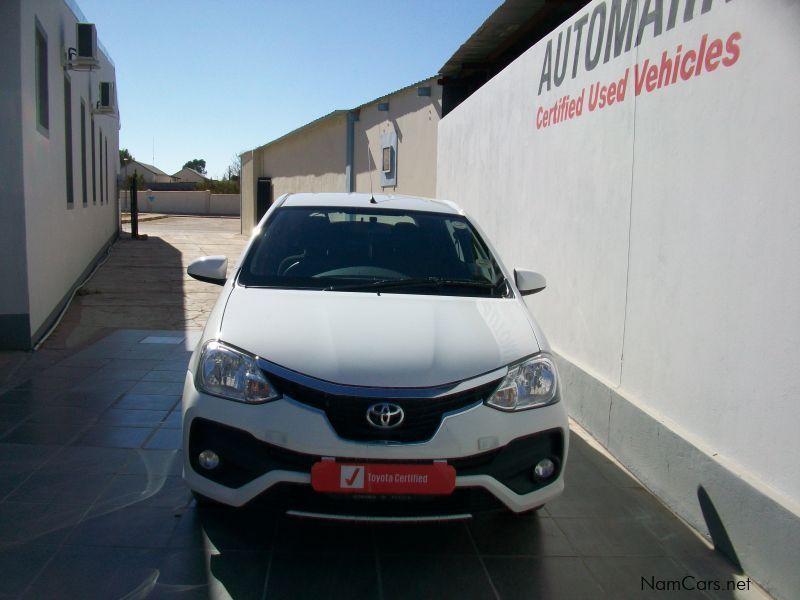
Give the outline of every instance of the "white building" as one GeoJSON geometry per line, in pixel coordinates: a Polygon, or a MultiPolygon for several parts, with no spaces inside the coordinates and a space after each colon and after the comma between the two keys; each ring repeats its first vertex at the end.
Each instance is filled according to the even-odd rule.
{"type": "Polygon", "coordinates": [[[49,328],[73,291],[118,235],[117,175],[119,118],[116,106],[114,64],[100,45],[93,60],[75,54],[92,54],[93,43],[92,28],[82,28],[82,44],[78,45],[76,23],[86,21],[76,5],[62,0],[4,0],[0,4],[0,57],[0,121],[0,164],[4,165],[0,190],[0,257],[0,349],[29,349],[49,328]]]}
{"type": "Polygon", "coordinates": [[[437,195],[461,203],[487,231],[507,264],[541,271],[548,279],[547,290],[528,299],[558,355],[569,413],[668,505],[721,548],[736,553],[745,571],[777,597],[796,597],[800,588],[800,437],[797,432],[800,413],[800,201],[800,111],[800,3],[775,0],[759,2],[594,0],[554,29],[444,116],[439,125],[437,195]]]}

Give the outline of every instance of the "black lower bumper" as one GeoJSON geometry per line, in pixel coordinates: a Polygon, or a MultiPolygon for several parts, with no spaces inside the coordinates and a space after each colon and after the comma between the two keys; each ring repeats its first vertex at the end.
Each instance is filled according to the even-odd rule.
{"type": "MultiPolygon", "coordinates": [[[[313,464],[321,460],[321,456],[294,452],[259,440],[247,432],[205,419],[197,418],[192,421],[189,432],[190,437],[188,447],[190,465],[196,473],[226,487],[238,488],[271,471],[279,470],[310,473],[313,464]],[[219,466],[212,470],[203,469],[198,462],[198,456],[202,451],[211,449],[220,457],[219,466]]],[[[526,494],[544,487],[557,479],[563,466],[564,450],[563,432],[559,429],[552,429],[513,440],[504,447],[467,457],[450,458],[442,457],[455,468],[457,476],[487,475],[495,479],[517,494],[526,494]],[[557,467],[552,476],[545,480],[537,480],[533,475],[533,466],[544,458],[551,458],[557,467]]],[[[388,461],[370,459],[370,463],[394,462],[413,463],[430,463],[430,460],[414,460],[388,461]]],[[[363,459],[336,457],[339,462],[364,462],[363,459]]],[[[334,494],[318,494],[305,485],[306,489],[316,497],[339,496],[334,494]]],[[[431,498],[424,498],[414,501],[423,503],[431,498]]],[[[457,496],[459,489],[451,496],[457,496]]]]}

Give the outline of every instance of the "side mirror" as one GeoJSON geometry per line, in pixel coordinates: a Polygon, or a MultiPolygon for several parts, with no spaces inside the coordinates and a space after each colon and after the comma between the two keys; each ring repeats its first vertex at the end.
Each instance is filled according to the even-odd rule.
{"type": "Polygon", "coordinates": [[[228,257],[219,255],[213,256],[202,257],[193,261],[187,268],[188,275],[200,281],[220,285],[224,285],[226,281],[228,257]]]}
{"type": "Polygon", "coordinates": [[[523,296],[533,294],[542,291],[546,286],[546,280],[544,276],[537,272],[520,269],[514,269],[515,284],[523,296]]]}

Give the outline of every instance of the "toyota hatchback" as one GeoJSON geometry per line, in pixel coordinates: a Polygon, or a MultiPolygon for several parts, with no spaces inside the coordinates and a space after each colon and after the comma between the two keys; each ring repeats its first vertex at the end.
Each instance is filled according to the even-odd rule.
{"type": "Polygon", "coordinates": [[[188,266],[189,276],[224,286],[189,365],[183,393],[184,478],[199,500],[241,506],[260,496],[296,515],[343,519],[412,520],[466,518],[479,511],[505,508],[517,513],[536,509],[561,493],[569,432],[557,371],[545,339],[522,298],[545,288],[545,278],[531,270],[507,270],[479,228],[452,202],[409,197],[331,194],[291,194],[279,198],[262,220],[228,279],[226,257],[203,257],[188,266]]]}

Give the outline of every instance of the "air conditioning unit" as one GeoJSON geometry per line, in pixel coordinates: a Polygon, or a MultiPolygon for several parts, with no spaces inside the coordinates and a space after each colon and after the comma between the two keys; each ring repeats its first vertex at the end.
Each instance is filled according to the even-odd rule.
{"type": "Polygon", "coordinates": [[[114,86],[113,82],[107,81],[101,81],[99,91],[99,99],[96,104],[95,111],[97,113],[114,113],[114,86]]]}
{"type": "Polygon", "coordinates": [[[68,67],[77,70],[91,70],[99,65],[97,43],[96,26],[92,23],[76,23],[76,48],[69,48],[68,57],[68,67]]]}

